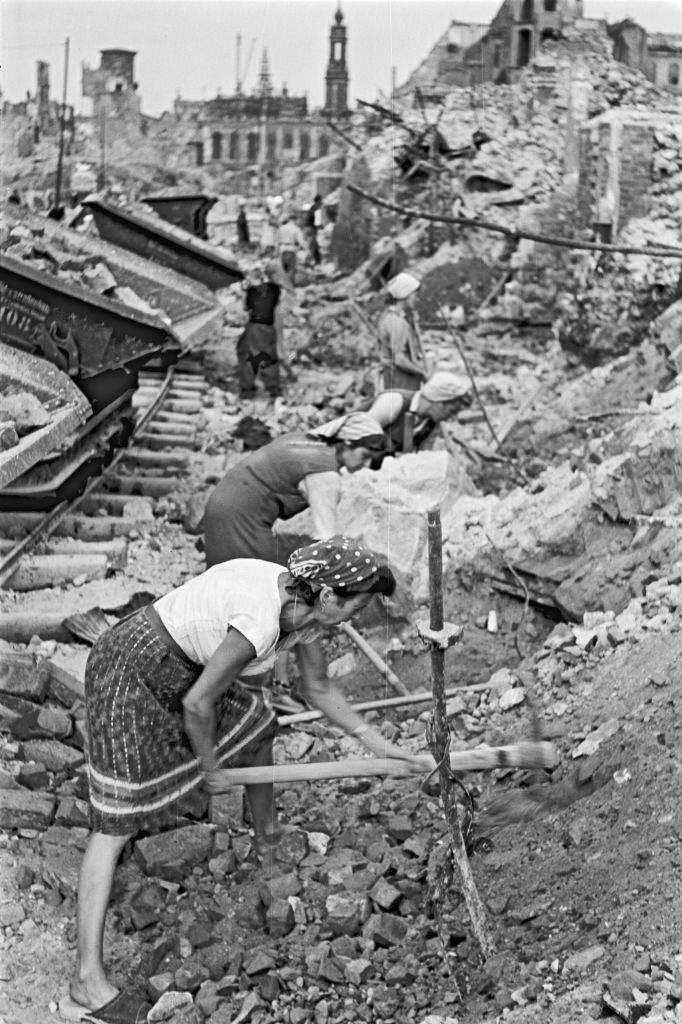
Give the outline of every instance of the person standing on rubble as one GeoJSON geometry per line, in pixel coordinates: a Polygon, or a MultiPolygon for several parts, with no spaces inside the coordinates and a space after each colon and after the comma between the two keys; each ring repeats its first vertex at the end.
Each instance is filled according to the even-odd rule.
{"type": "Polygon", "coordinates": [[[387,390],[399,389],[416,390],[427,375],[421,354],[412,311],[414,296],[422,283],[409,272],[401,272],[389,281],[385,288],[387,307],[380,317],[377,328],[380,350],[380,365],[383,388],[387,390]]]}
{"type": "Polygon", "coordinates": [[[278,242],[279,232],[280,212],[283,201],[282,197],[276,196],[267,198],[264,205],[265,211],[260,242],[260,250],[261,256],[268,257],[276,257],[278,253],[278,242]]]}
{"type": "Polygon", "coordinates": [[[239,199],[239,210],[236,222],[238,246],[243,250],[248,250],[250,246],[250,234],[246,211],[246,204],[244,199],[239,199]]]}
{"type": "MultiPolygon", "coordinates": [[[[328,678],[319,632],[350,619],[377,594],[392,596],[396,583],[390,568],[352,538],[339,536],[293,552],[286,566],[262,560],[240,559],[217,565],[108,629],[93,645],[85,671],[85,701],[89,738],[87,754],[91,832],[82,863],[78,891],[78,958],[67,996],[58,1004],[63,1019],[142,1024],[151,1008],[146,996],[127,989],[120,991],[107,979],[103,954],[104,925],[116,865],[125,845],[142,830],[154,831],[175,826],[184,798],[202,785],[211,793],[221,792],[220,768],[273,765],[272,744],[276,729],[275,712],[239,681],[270,667],[279,647],[296,645],[303,689],[308,701],[344,732],[357,738],[374,756],[414,761],[413,754],[392,743],[365,722],[328,678]]],[[[286,829],[278,820],[272,784],[265,782],[245,787],[253,820],[255,858],[267,866],[286,829]]]]}
{"type": "Polygon", "coordinates": [[[317,236],[324,226],[324,217],[322,195],[316,194],[306,216],[306,227],[309,240],[310,257],[315,265],[319,265],[322,258],[317,236]]]}
{"type": "Polygon", "coordinates": [[[296,266],[299,249],[302,253],[306,248],[306,242],[302,232],[297,223],[293,220],[289,211],[284,210],[278,235],[280,260],[284,271],[293,286],[295,284],[296,266]]]}
{"type": "Polygon", "coordinates": [[[367,412],[382,425],[386,432],[388,444],[385,451],[371,464],[371,468],[378,468],[383,458],[389,455],[414,452],[423,448],[432,436],[438,424],[455,415],[463,408],[471,405],[471,382],[467,376],[447,371],[437,371],[416,391],[396,389],[384,391],[376,396],[367,412]]]}
{"type": "Polygon", "coordinates": [[[258,374],[272,399],[280,395],[280,357],[283,353],[282,327],[277,312],[283,288],[288,287],[278,260],[270,260],[263,266],[257,266],[245,281],[245,308],[248,314],[248,322],[237,343],[238,372],[241,398],[248,399],[256,394],[256,379],[258,374]]]}
{"type": "Polygon", "coordinates": [[[305,433],[285,434],[249,455],[228,471],[209,497],[203,519],[206,562],[208,567],[230,559],[250,557],[283,563],[300,540],[288,541],[272,531],[277,519],[287,520],[310,506],[315,536],[323,539],[338,533],[337,506],[340,490],[339,472],[343,469],[352,473],[370,464],[371,460],[384,449],[386,441],[381,424],[366,413],[350,413],[305,433]]]}

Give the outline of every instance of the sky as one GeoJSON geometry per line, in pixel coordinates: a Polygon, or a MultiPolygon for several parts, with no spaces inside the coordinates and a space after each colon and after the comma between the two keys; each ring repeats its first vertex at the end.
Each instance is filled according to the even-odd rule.
{"type": "MultiPolygon", "coordinates": [[[[331,0],[0,0],[0,85],[4,97],[14,102],[23,99],[27,90],[35,91],[35,62],[39,59],[49,61],[52,97],[61,98],[66,36],[70,37],[67,101],[81,111],[80,64],[99,65],[99,49],[116,48],[137,50],[135,69],[144,113],[156,115],[171,107],[178,92],[186,99],[205,99],[233,93],[236,81],[236,35],[242,35],[242,67],[252,53],[244,79],[245,91],[255,88],[263,46],[268,48],[273,83],[278,91],[285,82],[291,94],[307,94],[312,108],[323,103],[329,32],[337,4],[331,0]]],[[[452,19],[487,23],[499,6],[499,0],[341,0],[349,36],[350,99],[376,100],[379,90],[389,93],[393,66],[400,84],[418,65],[452,19]]],[[[682,32],[682,3],[677,0],[584,0],[584,15],[616,21],[629,15],[650,31],[682,32]]]]}

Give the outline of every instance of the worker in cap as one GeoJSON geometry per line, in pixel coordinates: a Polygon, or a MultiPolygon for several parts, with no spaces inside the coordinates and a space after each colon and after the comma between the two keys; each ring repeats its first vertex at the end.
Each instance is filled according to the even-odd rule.
{"type": "Polygon", "coordinates": [[[414,392],[425,378],[426,374],[419,336],[413,311],[413,298],[420,286],[420,281],[409,272],[400,272],[388,282],[385,289],[387,306],[378,321],[377,328],[380,349],[381,383],[384,389],[406,389],[414,392]]]}
{"type": "Polygon", "coordinates": [[[455,415],[463,408],[471,404],[471,384],[468,376],[448,371],[437,371],[415,391],[395,389],[385,391],[377,395],[368,410],[368,414],[380,423],[386,431],[387,445],[383,453],[372,461],[371,468],[377,468],[386,455],[414,452],[422,449],[433,435],[438,424],[455,415]]]}

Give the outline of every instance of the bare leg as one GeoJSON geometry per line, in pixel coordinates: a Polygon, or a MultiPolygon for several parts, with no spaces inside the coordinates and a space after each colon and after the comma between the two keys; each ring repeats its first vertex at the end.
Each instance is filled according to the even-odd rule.
{"type": "MultiPolygon", "coordinates": [[[[274,802],[274,788],[271,782],[246,786],[246,793],[256,838],[272,835],[278,831],[279,825],[277,813],[274,802]]],[[[273,761],[272,739],[268,739],[260,746],[251,762],[253,766],[271,765],[273,761]]]]}
{"type": "Polygon", "coordinates": [[[103,940],[105,919],[115,868],[119,857],[130,836],[113,836],[92,832],[81,866],[78,895],[78,959],[75,972],[70,985],[70,993],[74,1000],[90,1009],[96,1009],[110,1001],[117,994],[117,990],[106,978],[103,961],[103,940]]]}

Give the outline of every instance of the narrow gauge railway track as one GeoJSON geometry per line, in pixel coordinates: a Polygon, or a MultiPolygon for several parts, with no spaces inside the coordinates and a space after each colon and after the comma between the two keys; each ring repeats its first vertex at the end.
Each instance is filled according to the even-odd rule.
{"type": "Polygon", "coordinates": [[[140,372],[136,391],[133,396],[134,422],[125,447],[120,448],[104,468],[89,480],[82,492],[71,500],[61,502],[48,513],[18,511],[0,512],[0,588],[30,590],[65,582],[82,565],[85,572],[100,561],[104,570],[108,561],[114,566],[117,548],[135,525],[135,505],[142,513],[140,520],[148,520],[153,510],[153,500],[172,494],[178,487],[189,463],[190,453],[196,447],[202,400],[207,388],[199,366],[189,358],[163,371],[147,369],[140,372]]]}

